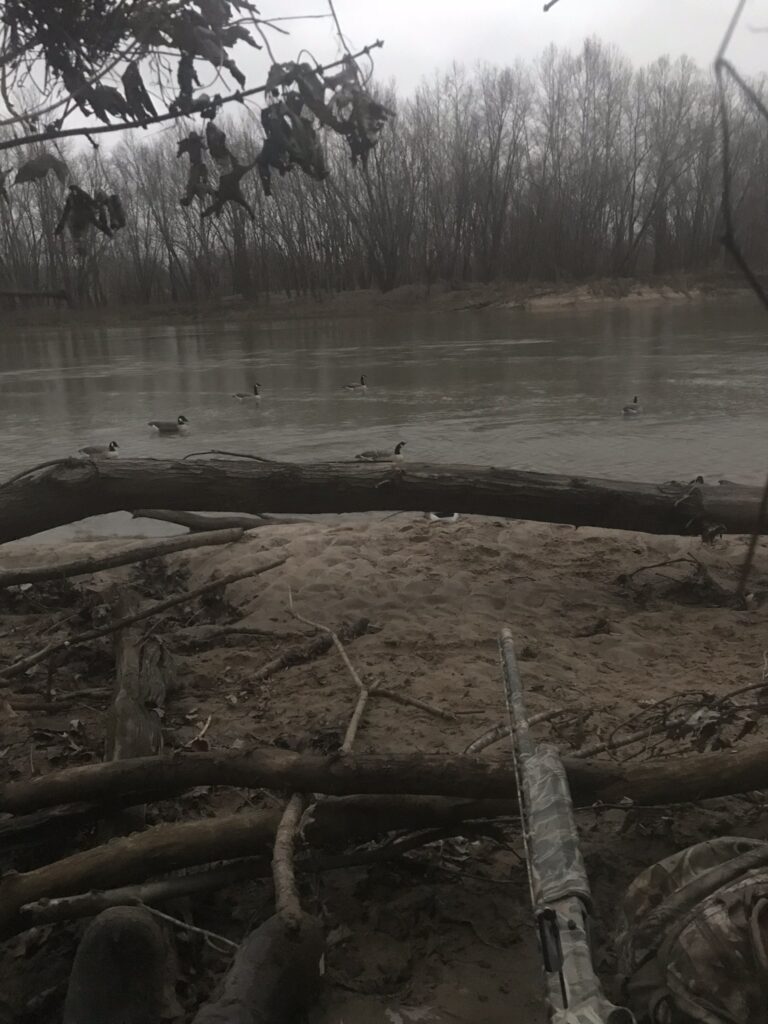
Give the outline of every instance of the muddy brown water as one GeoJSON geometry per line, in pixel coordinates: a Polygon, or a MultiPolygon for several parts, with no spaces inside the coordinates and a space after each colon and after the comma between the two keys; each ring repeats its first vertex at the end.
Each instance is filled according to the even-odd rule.
{"type": "MultiPolygon", "coordinates": [[[[172,457],[215,447],[295,460],[349,458],[362,449],[388,447],[403,439],[412,460],[475,463],[646,480],[687,479],[698,474],[756,484],[768,466],[767,436],[768,317],[750,300],[707,302],[532,313],[509,310],[256,323],[9,330],[0,340],[0,426],[4,443],[0,471],[4,478],[36,462],[76,452],[81,445],[118,441],[122,456],[172,457]],[[153,438],[145,424],[152,418],[174,418],[183,412],[191,422],[187,438],[153,438]],[[341,385],[366,373],[370,386],[365,394],[345,393],[341,385]],[[237,402],[231,395],[261,383],[262,401],[237,402]],[[643,415],[624,419],[620,409],[638,394],[643,415]]],[[[111,532],[127,520],[105,516],[97,530],[111,532]]]]}

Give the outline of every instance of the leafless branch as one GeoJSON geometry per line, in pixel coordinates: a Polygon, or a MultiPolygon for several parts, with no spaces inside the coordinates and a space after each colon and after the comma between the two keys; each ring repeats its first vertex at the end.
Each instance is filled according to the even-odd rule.
{"type": "Polygon", "coordinates": [[[70,639],[63,639],[53,642],[42,649],[18,660],[0,672],[0,680],[9,678],[26,670],[65,648],[71,648],[117,631],[127,626],[157,614],[216,589],[265,572],[284,564],[286,559],[282,558],[273,560],[250,570],[243,571],[211,580],[202,586],[148,606],[136,613],[116,620],[108,625],[76,635],[70,639]]]}
{"type": "MultiPolygon", "coordinates": [[[[465,748],[464,753],[468,755],[476,754],[509,736],[510,732],[509,722],[501,722],[480,735],[465,748]]],[[[529,725],[538,724],[569,713],[567,709],[552,709],[532,715],[529,719],[529,725]]]]}
{"type": "Polygon", "coordinates": [[[206,451],[193,452],[183,456],[183,460],[204,455],[222,455],[230,457],[250,459],[261,462],[273,462],[274,460],[248,453],[235,452],[222,450],[204,450],[206,451]]]}
{"type": "Polygon", "coordinates": [[[233,942],[225,937],[198,926],[193,925],[152,907],[144,907],[148,912],[178,928],[200,935],[207,939],[210,947],[228,956],[231,950],[237,950],[239,947],[238,943],[233,942]],[[226,947],[221,950],[221,946],[226,947]]]}
{"type": "Polygon", "coordinates": [[[350,53],[349,47],[343,34],[333,0],[327,0],[328,6],[335,25],[337,34],[340,42],[347,55],[350,53]]]}
{"type": "MultiPolygon", "coordinates": [[[[80,128],[48,130],[10,139],[0,141],[0,151],[38,142],[44,142],[56,139],[89,135],[98,135],[121,131],[125,131],[178,120],[180,114],[168,112],[138,121],[116,123],[88,128],[80,128]]],[[[266,92],[266,82],[264,84],[223,97],[219,100],[222,105],[237,101],[241,102],[247,97],[266,92]]],[[[384,46],[383,40],[378,40],[368,45],[352,56],[355,58],[370,54],[371,50],[384,46]]],[[[339,66],[344,62],[337,60],[321,67],[323,72],[339,66]]]]}
{"type": "Polygon", "coordinates": [[[25,477],[30,476],[42,469],[54,466],[82,465],[84,460],[73,457],[66,457],[49,460],[22,471],[16,474],[2,483],[0,487],[6,487],[25,477]]]}

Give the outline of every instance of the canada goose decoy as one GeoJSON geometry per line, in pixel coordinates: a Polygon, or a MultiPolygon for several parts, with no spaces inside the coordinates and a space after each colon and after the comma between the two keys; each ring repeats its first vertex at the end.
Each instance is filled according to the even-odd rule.
{"type": "Polygon", "coordinates": [[[232,396],[241,401],[250,399],[253,400],[261,400],[260,387],[262,386],[256,382],[253,386],[252,392],[240,393],[236,393],[232,396]]]}
{"type": "Polygon", "coordinates": [[[401,463],[404,458],[402,450],[406,445],[406,442],[402,441],[395,446],[394,451],[380,450],[370,450],[362,452],[355,456],[356,460],[368,462],[390,462],[401,463]]]}
{"type": "Polygon", "coordinates": [[[430,512],[426,514],[429,521],[435,523],[454,523],[458,521],[459,517],[459,513],[437,512],[430,512]]]}
{"type": "Polygon", "coordinates": [[[365,392],[367,389],[367,375],[361,375],[359,383],[349,383],[344,385],[342,389],[349,391],[360,391],[365,392]]]}
{"type": "Polygon", "coordinates": [[[183,414],[178,416],[176,421],[149,421],[148,426],[160,434],[167,435],[181,434],[185,432],[189,422],[183,414]]]}
{"type": "Polygon", "coordinates": [[[118,457],[119,444],[115,441],[111,441],[108,445],[97,445],[87,446],[79,449],[79,453],[93,459],[98,459],[102,458],[113,459],[118,457]]]}
{"type": "Polygon", "coordinates": [[[622,412],[624,416],[631,416],[640,414],[642,412],[642,408],[638,403],[638,396],[634,396],[632,403],[624,406],[622,412]]]}

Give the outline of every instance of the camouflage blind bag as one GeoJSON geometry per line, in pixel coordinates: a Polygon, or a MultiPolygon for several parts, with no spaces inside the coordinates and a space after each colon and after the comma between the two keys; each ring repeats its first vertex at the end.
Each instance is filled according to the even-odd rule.
{"type": "Polygon", "coordinates": [[[633,881],[624,900],[618,945],[624,1000],[641,1023],[670,1024],[768,1024],[768,843],[738,837],[723,837],[692,846],[651,866],[633,881]]]}

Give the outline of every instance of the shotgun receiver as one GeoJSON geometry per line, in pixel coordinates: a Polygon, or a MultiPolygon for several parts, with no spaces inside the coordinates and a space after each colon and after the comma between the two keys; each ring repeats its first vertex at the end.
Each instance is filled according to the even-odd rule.
{"type": "Polygon", "coordinates": [[[531,738],[511,631],[505,627],[499,640],[503,675],[530,891],[546,977],[548,1018],[556,1024],[636,1024],[630,1010],[612,1005],[604,994],[592,965],[589,932],[592,903],[591,892],[580,850],[567,776],[557,750],[552,744],[535,744],[531,738]]]}

